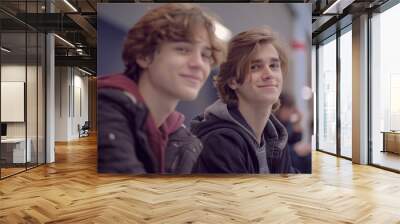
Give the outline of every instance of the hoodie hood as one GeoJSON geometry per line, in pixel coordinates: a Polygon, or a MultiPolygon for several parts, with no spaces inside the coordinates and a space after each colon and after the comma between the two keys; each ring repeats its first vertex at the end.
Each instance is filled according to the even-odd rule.
{"type": "MultiPolygon", "coordinates": [[[[130,94],[130,98],[136,103],[135,101],[144,102],[144,100],[138,89],[137,84],[130,79],[130,78],[123,74],[113,74],[111,75],[107,75],[103,76],[98,79],[97,86],[99,89],[104,88],[110,88],[117,89],[121,90],[130,94]]],[[[178,112],[174,111],[168,116],[166,120],[160,128],[168,135],[174,132],[182,126],[185,118],[184,115],[178,112]]]]}
{"type": "MultiPolygon", "coordinates": [[[[163,124],[158,129],[152,116],[147,116],[145,123],[147,137],[152,150],[159,164],[160,172],[163,173],[164,171],[165,149],[167,145],[169,135],[174,132],[182,126],[184,121],[184,115],[178,112],[174,111],[168,116],[163,124]]],[[[143,96],[140,93],[137,84],[127,76],[123,74],[113,74],[100,77],[97,82],[97,89],[108,88],[117,89],[123,91],[133,102],[135,105],[138,102],[145,104],[143,96]]],[[[146,106],[146,113],[148,113],[148,109],[146,106]]]]}
{"type": "MultiPolygon", "coordinates": [[[[191,129],[194,134],[200,137],[214,130],[221,128],[226,128],[228,124],[228,126],[236,129],[240,132],[244,132],[248,134],[253,141],[257,142],[254,132],[237,109],[238,116],[232,116],[231,109],[228,105],[224,103],[220,100],[218,100],[208,107],[206,109],[204,113],[195,117],[191,123],[191,129]]],[[[272,113],[271,114],[264,130],[264,136],[265,142],[269,147],[276,148],[283,150],[287,143],[288,136],[287,132],[285,128],[272,113]]]]}
{"type": "Polygon", "coordinates": [[[135,82],[125,75],[123,74],[117,73],[119,74],[106,75],[99,77],[97,81],[97,87],[98,89],[107,88],[118,89],[129,93],[135,97],[136,98],[132,100],[137,100],[140,102],[144,102],[144,100],[138,89],[138,87],[135,82]]]}

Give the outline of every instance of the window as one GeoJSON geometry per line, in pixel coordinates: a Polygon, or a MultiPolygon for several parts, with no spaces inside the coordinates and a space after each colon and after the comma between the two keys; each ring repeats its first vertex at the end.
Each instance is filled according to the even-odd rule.
{"type": "Polygon", "coordinates": [[[352,158],[352,37],[351,26],[349,26],[340,37],[340,154],[345,157],[352,158]]]}
{"type": "Polygon", "coordinates": [[[393,150],[388,150],[388,146],[392,144],[395,149],[400,147],[400,141],[395,140],[400,138],[400,132],[395,132],[400,130],[400,106],[399,102],[400,90],[400,64],[398,61],[398,52],[400,52],[400,32],[396,28],[400,19],[400,4],[398,4],[380,14],[375,14],[371,20],[372,37],[371,62],[371,96],[370,100],[371,108],[370,112],[371,120],[372,160],[373,164],[386,167],[393,169],[400,170],[400,154],[391,152],[393,150]],[[385,134],[388,138],[384,140],[385,134]]]}
{"type": "Polygon", "coordinates": [[[318,51],[318,120],[319,118],[318,127],[318,149],[328,152],[332,153],[336,153],[336,83],[336,40],[334,35],[325,43],[319,46],[318,51]]]}

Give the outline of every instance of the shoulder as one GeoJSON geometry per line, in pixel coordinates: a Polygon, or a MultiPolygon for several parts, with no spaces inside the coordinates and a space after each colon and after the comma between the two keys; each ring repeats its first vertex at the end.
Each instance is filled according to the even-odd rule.
{"type": "Polygon", "coordinates": [[[211,131],[206,135],[201,138],[202,143],[204,147],[203,151],[206,155],[207,153],[216,154],[220,154],[226,156],[235,156],[239,152],[243,152],[240,154],[247,154],[248,149],[248,145],[245,138],[237,131],[233,129],[227,128],[220,128],[215,130],[211,131]]]}
{"type": "Polygon", "coordinates": [[[196,164],[193,169],[193,172],[198,173],[254,173],[251,156],[248,144],[242,135],[236,131],[228,128],[220,128],[209,132],[208,136],[204,136],[202,139],[203,146],[203,150],[196,164]]]}
{"type": "Polygon", "coordinates": [[[101,101],[110,101],[124,103],[130,103],[137,104],[138,102],[135,96],[123,90],[114,88],[102,88],[98,90],[98,100],[101,101]]]}
{"type": "Polygon", "coordinates": [[[125,112],[131,115],[133,114],[137,114],[145,116],[147,112],[147,108],[145,104],[137,100],[135,96],[125,91],[117,89],[109,88],[102,88],[98,93],[98,112],[101,113],[109,111],[116,111],[125,112]]]}

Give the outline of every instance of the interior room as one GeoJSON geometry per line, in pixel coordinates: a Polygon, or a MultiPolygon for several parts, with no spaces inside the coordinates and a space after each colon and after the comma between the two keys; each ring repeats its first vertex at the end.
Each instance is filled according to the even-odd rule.
{"type": "MultiPolygon", "coordinates": [[[[221,16],[225,26],[235,34],[251,24],[268,25],[281,30],[292,54],[289,80],[285,85],[295,96],[295,101],[306,115],[301,126],[307,130],[304,139],[311,142],[312,169],[310,174],[242,175],[131,175],[97,173],[97,134],[102,122],[97,120],[97,78],[103,75],[123,71],[124,67],[121,57],[122,43],[126,33],[136,20],[150,8],[167,1],[109,0],[1,0],[0,5],[0,112],[1,133],[0,156],[0,223],[260,223],[400,223],[400,138],[400,102],[397,98],[400,92],[400,68],[396,53],[400,51],[400,34],[396,25],[400,19],[400,3],[396,0],[305,0],[283,1],[270,0],[222,1],[218,3],[192,1],[221,16]],[[112,3],[118,10],[110,14],[103,12],[112,3]],[[305,17],[308,29],[298,26],[305,17]],[[228,1],[232,11],[236,6],[236,13],[226,12],[228,1]],[[129,20],[122,17],[124,11],[132,16],[129,20]],[[298,10],[296,4],[306,8],[305,12],[298,10]]],[[[183,112],[188,120],[217,97],[211,78],[208,79],[197,103],[184,102],[178,105],[177,110],[183,112]]],[[[216,67],[210,76],[219,73],[216,67]]]]}

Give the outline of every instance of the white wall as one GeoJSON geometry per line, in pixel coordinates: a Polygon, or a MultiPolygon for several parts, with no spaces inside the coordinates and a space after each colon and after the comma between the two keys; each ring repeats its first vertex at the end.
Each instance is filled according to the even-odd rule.
{"type": "MultiPolygon", "coordinates": [[[[21,81],[25,82],[25,64],[23,65],[14,64],[11,64],[7,65],[2,65],[1,68],[1,80],[4,81],[21,81]]],[[[28,68],[29,70],[29,65],[28,68]]]]}
{"type": "Polygon", "coordinates": [[[55,70],[55,128],[55,141],[68,141],[68,119],[69,115],[68,110],[69,106],[68,99],[69,101],[68,91],[70,79],[67,67],[56,67],[55,70]]]}
{"type": "MultiPolygon", "coordinates": [[[[26,73],[25,69],[26,69],[25,65],[11,64],[9,65],[2,65],[1,68],[1,81],[4,82],[21,82],[26,83],[25,77],[26,73]]],[[[25,131],[22,132],[22,129],[19,133],[15,128],[19,124],[23,123],[24,117],[24,105],[22,105],[22,108],[18,108],[23,111],[18,111],[17,113],[21,115],[22,112],[22,121],[20,122],[7,122],[10,130],[15,135],[21,134],[19,135],[22,135],[17,137],[21,137],[25,135],[25,131]]],[[[11,108],[9,107],[5,107],[5,102],[2,102],[2,115],[10,113],[11,108]]],[[[22,100],[24,97],[24,89],[23,89],[17,94],[22,94],[22,100]]],[[[28,73],[33,68],[32,66],[28,66],[28,73]]],[[[5,99],[9,97],[7,96],[2,95],[0,98],[5,99]]],[[[6,90],[2,89],[2,94],[4,94],[6,90]]],[[[21,103],[24,104],[24,102],[21,103]]],[[[4,120],[4,118],[1,119],[4,120]]]]}
{"type": "Polygon", "coordinates": [[[56,128],[55,141],[67,141],[79,138],[78,128],[78,124],[83,125],[88,119],[88,78],[83,76],[84,74],[75,68],[69,67],[56,67],[56,83],[55,104],[56,128]],[[80,112],[80,105],[82,111],[80,112]]]}
{"type": "Polygon", "coordinates": [[[74,106],[72,115],[71,126],[72,127],[71,134],[73,138],[77,138],[79,134],[78,131],[78,123],[81,127],[83,125],[85,121],[88,121],[88,79],[89,78],[81,76],[84,74],[79,71],[79,70],[75,69],[74,72],[74,80],[73,84],[74,88],[73,96],[71,96],[74,100],[73,104],[74,106]]]}

